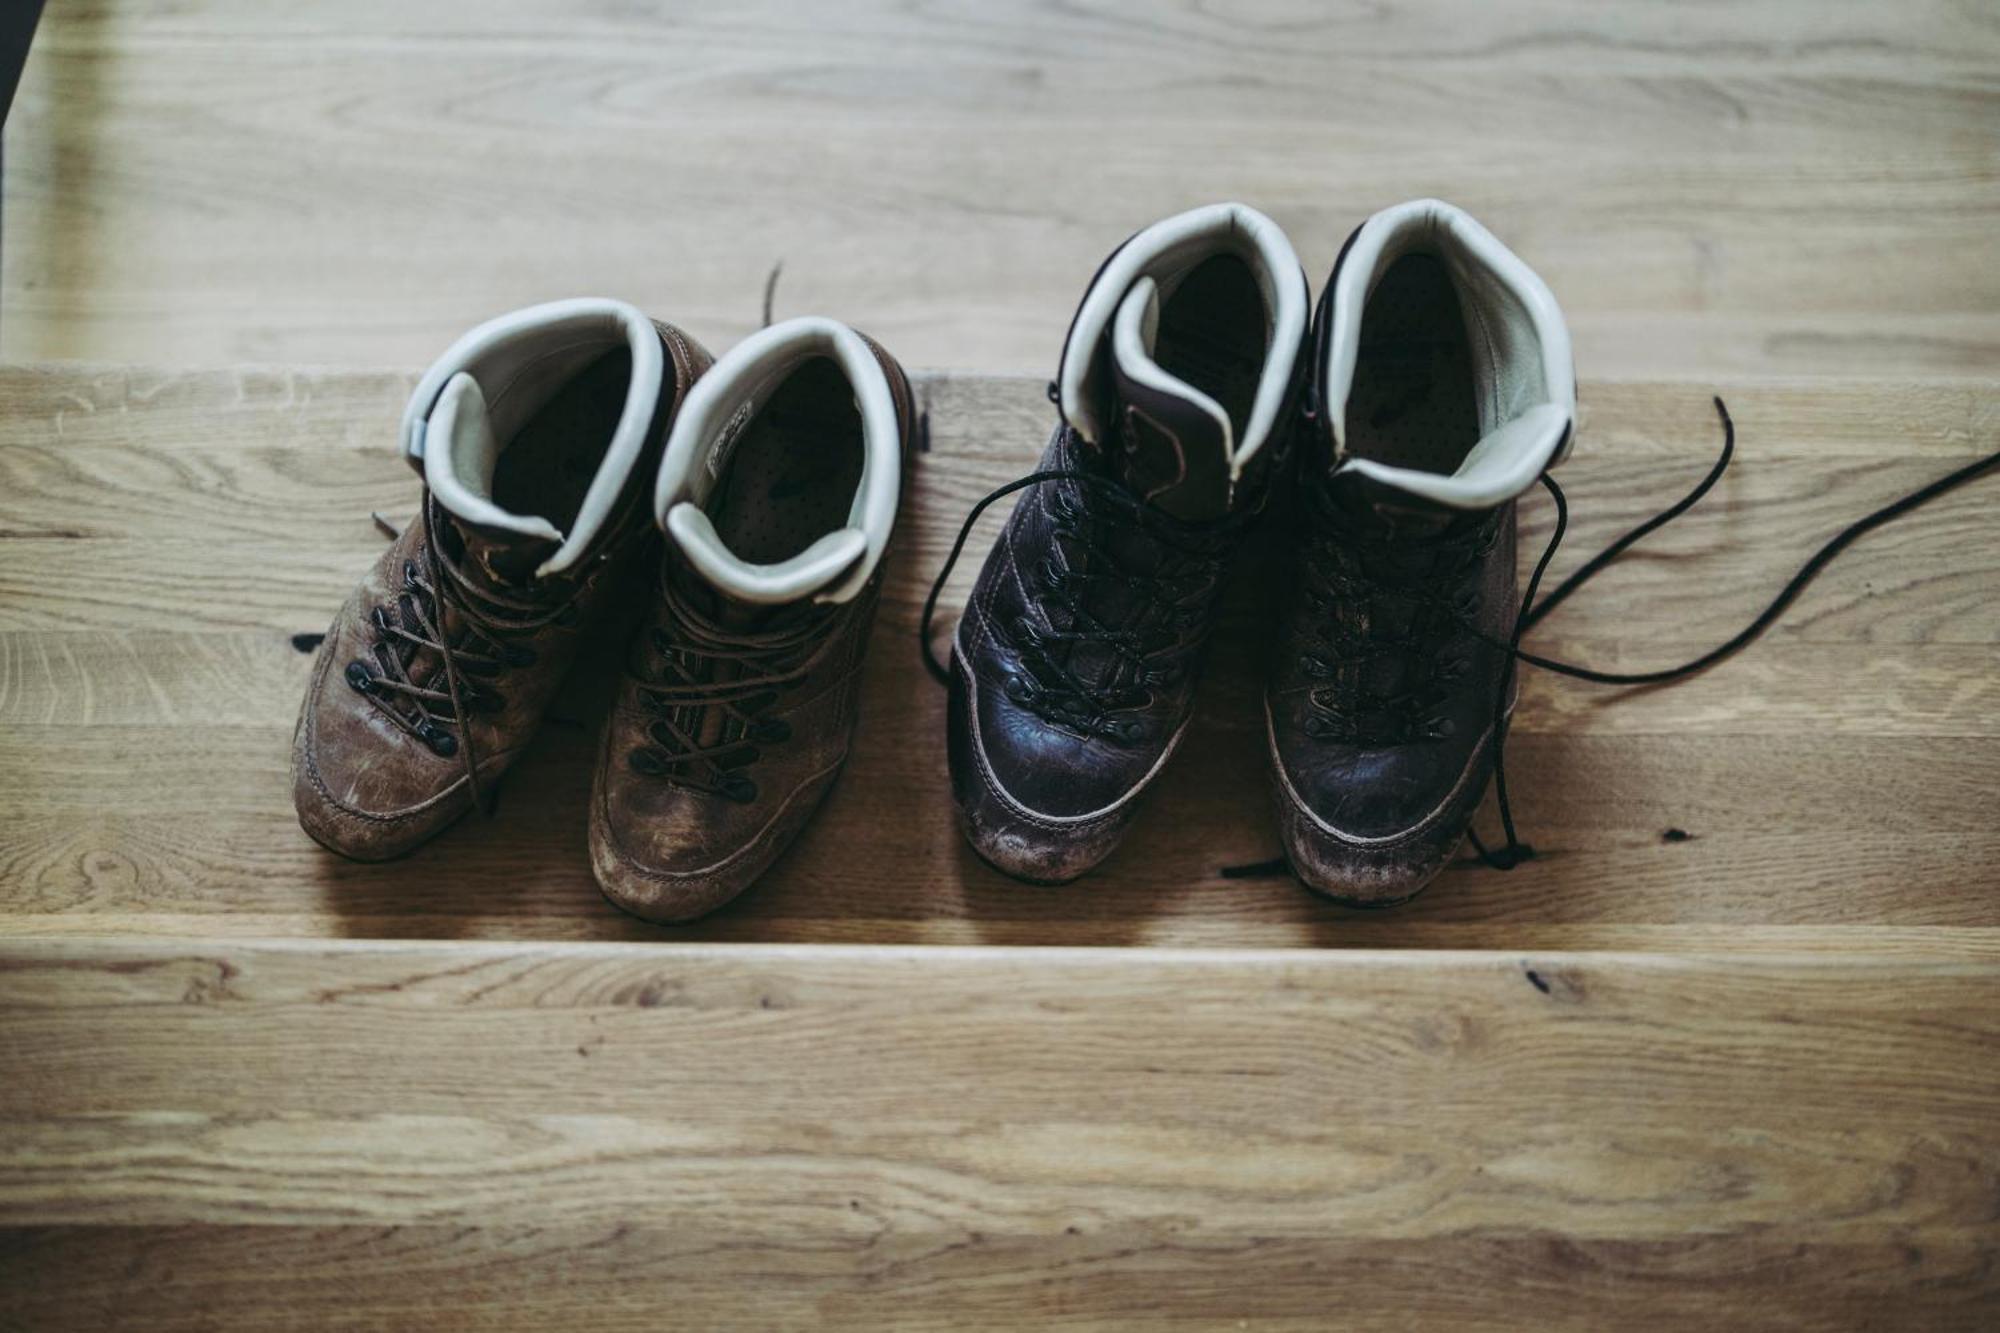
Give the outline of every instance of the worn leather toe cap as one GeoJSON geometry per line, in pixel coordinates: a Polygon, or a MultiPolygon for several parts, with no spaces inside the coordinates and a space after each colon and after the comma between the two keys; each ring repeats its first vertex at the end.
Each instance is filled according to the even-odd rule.
{"type": "Polygon", "coordinates": [[[601,765],[591,804],[589,851],[594,876],[605,896],[624,911],[661,924],[686,924],[723,907],[758,880],[797,836],[834,783],[838,766],[804,783],[778,803],[760,827],[733,837],[731,823],[705,807],[725,797],[671,788],[650,779],[635,777],[614,764],[601,765]]]}
{"type": "MultiPolygon", "coordinates": [[[[467,813],[473,805],[461,766],[455,770],[384,723],[381,736],[357,737],[360,720],[345,714],[336,730],[346,741],[336,744],[328,734],[328,715],[317,690],[308,695],[295,731],[290,765],[295,809],[302,829],[324,848],[356,861],[384,861],[406,855],[467,813]],[[394,750],[398,762],[379,762],[385,750],[394,750]]],[[[487,777],[488,763],[482,759],[481,774],[487,777]]]]}
{"type": "Polygon", "coordinates": [[[947,720],[949,765],[960,828],[977,855],[1004,873],[1033,883],[1056,884],[1076,879],[1106,858],[1117,846],[1136,811],[1138,794],[1146,784],[1072,751],[1092,743],[1045,726],[1006,726],[1005,701],[982,697],[979,683],[954,653],[947,720]]]}
{"type": "Polygon", "coordinates": [[[1306,887],[1346,905],[1373,907],[1391,906],[1416,896],[1448,865],[1465,838],[1473,814],[1483,796],[1489,769],[1482,743],[1442,788],[1431,756],[1414,757],[1394,750],[1314,751],[1310,763],[1291,753],[1273,728],[1269,736],[1273,793],[1286,857],[1306,887]]]}

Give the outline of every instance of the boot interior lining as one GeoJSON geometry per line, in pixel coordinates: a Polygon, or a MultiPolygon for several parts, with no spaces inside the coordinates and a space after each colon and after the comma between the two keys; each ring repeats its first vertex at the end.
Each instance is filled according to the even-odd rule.
{"type": "Polygon", "coordinates": [[[1240,444],[1254,406],[1266,357],[1269,321],[1264,298],[1252,267],[1239,255],[1224,253],[1205,259],[1182,277],[1162,303],[1154,360],[1167,372],[1215,399],[1231,421],[1233,438],[1240,444]]]}
{"type": "Polygon", "coordinates": [[[847,525],[861,480],[865,455],[863,425],[853,389],[839,363],[820,354],[798,364],[758,408],[729,450],[718,482],[703,506],[725,546],[742,560],[755,564],[776,564],[797,555],[819,539],[847,525]]]}
{"type": "Polygon", "coordinates": [[[630,382],[632,359],[630,348],[620,346],[602,354],[564,382],[528,419],[511,440],[503,441],[493,474],[492,497],[495,504],[511,513],[544,517],[564,534],[570,531],[621,421],[630,382]]]}
{"type": "Polygon", "coordinates": [[[1352,455],[1393,466],[1448,475],[1455,473],[1480,438],[1477,386],[1470,343],[1458,293],[1446,264],[1436,255],[1410,252],[1395,260],[1379,280],[1365,305],[1355,371],[1346,413],[1347,446],[1352,455]]]}

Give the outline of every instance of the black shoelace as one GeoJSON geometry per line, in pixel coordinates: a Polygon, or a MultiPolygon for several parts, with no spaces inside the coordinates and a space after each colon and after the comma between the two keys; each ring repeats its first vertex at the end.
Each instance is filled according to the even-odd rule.
{"type": "MultiPolygon", "coordinates": [[[[403,563],[403,588],[390,602],[373,607],[370,618],[377,635],[371,655],[348,664],[344,678],[397,727],[421,741],[440,757],[461,757],[473,806],[486,809],[469,722],[471,714],[499,712],[506,704],[495,683],[506,670],[530,666],[538,656],[531,644],[517,641],[575,613],[572,588],[557,596],[514,597],[494,589],[476,586],[441,551],[432,502],[427,494],[419,520],[426,526],[419,557],[403,563]],[[421,680],[411,674],[418,655],[426,651],[438,657],[439,669],[421,680]],[[448,631],[448,615],[460,625],[456,636],[448,631]]],[[[396,530],[377,514],[375,521],[394,537],[396,530]]]]}
{"type": "MultiPolygon", "coordinates": [[[[1687,512],[1713,488],[1729,466],[1735,452],[1735,428],[1722,398],[1712,399],[1725,434],[1722,450],[1707,474],[1682,499],[1624,534],[1574,572],[1541,601],[1535,600],[1539,584],[1566,532],[1569,505],[1560,486],[1545,472],[1539,479],[1557,506],[1554,528],[1527,586],[1511,638],[1505,642],[1488,637],[1487,641],[1507,649],[1509,657],[1495,702],[1496,718],[1502,717],[1517,661],[1590,683],[1623,686],[1647,686],[1684,680],[1725,660],[1760,638],[1834,559],[1860,537],[1977,478],[2000,462],[2000,451],[1978,459],[1854,521],[1823,544],[1745,627],[1722,643],[1684,663],[1648,671],[1610,672],[1544,657],[1521,649],[1522,637],[1597,574],[1607,568],[1639,541],[1687,512]]],[[[1495,725],[1494,772],[1496,803],[1506,843],[1490,851],[1475,832],[1468,834],[1481,860],[1492,869],[1509,870],[1536,855],[1532,846],[1519,840],[1509,801],[1504,764],[1505,722],[1495,725]]]]}
{"type": "Polygon", "coordinates": [[[761,758],[760,744],[781,744],[792,737],[789,722],[765,714],[780,698],[799,684],[819,663],[835,641],[828,612],[797,615],[776,626],[753,629],[728,628],[698,610],[669,570],[660,576],[666,627],[650,632],[655,661],[637,679],[644,706],[655,716],[647,729],[649,744],[631,753],[627,761],[634,771],[688,790],[712,793],[743,804],[755,800],[759,789],[747,770],[761,758]]]}
{"type": "Polygon", "coordinates": [[[1086,556],[1080,568],[1061,569],[1046,559],[1029,574],[1038,592],[1061,612],[1045,628],[1025,620],[1011,627],[1026,678],[1010,683],[1009,697],[1045,717],[1091,733],[1134,739],[1139,723],[1116,714],[1145,704],[1152,688],[1178,682],[1178,668],[1154,660],[1199,627],[1206,602],[1218,586],[1224,562],[1254,511],[1242,511],[1208,524],[1187,524],[1156,511],[1113,479],[1071,468],[1040,470],[995,489],[973,506],[926,598],[918,633],[925,667],[940,684],[949,684],[949,667],[932,653],[930,643],[937,602],[977,521],[995,502],[1032,486],[1069,481],[1104,505],[1098,513],[1059,490],[1054,501],[1061,535],[1079,544],[1086,556]],[[1102,528],[1143,533],[1160,556],[1153,569],[1138,570],[1122,562],[1102,528]],[[1121,586],[1135,598],[1133,609],[1110,625],[1090,609],[1088,589],[1109,584],[1121,586]],[[1100,647],[1119,667],[1094,679],[1072,669],[1078,648],[1100,647]],[[1150,611],[1158,612],[1156,621],[1144,631],[1129,626],[1150,611]]]}
{"type": "Polygon", "coordinates": [[[1440,713],[1453,685],[1473,666],[1461,637],[1478,610],[1477,574],[1502,531],[1496,513],[1450,531],[1414,540],[1358,529],[1352,517],[1337,512],[1330,486],[1309,488],[1299,594],[1312,613],[1312,630],[1297,664],[1312,685],[1304,729],[1311,739],[1376,747],[1451,736],[1454,722],[1440,713]],[[1390,667],[1391,690],[1366,683],[1377,663],[1390,667]],[[1384,613],[1388,603],[1399,607],[1402,615],[1384,613]]]}

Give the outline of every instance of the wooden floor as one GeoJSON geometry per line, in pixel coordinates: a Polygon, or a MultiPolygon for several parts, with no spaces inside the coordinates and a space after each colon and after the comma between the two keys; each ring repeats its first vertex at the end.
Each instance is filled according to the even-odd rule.
{"type": "Polygon", "coordinates": [[[1233,588],[1194,730],[1119,855],[1069,890],[1028,889],[984,869],[951,830],[937,694],[915,657],[921,594],[970,502],[1028,467],[1050,424],[1042,388],[1082,284],[1121,236],[1170,210],[1236,196],[1283,222],[1316,284],[1369,210],[1426,193],[1470,207],[1548,278],[1574,324],[1584,410],[1561,573],[1692,483],[1720,445],[1709,394],[1724,393],[1741,429],[1740,463],[1713,496],[1536,631],[1543,652],[1628,670],[1683,659],[1728,635],[1834,530],[2000,441],[2000,9],[1981,0],[1314,4],[1301,0],[865,0],[841,5],[492,0],[55,0],[6,127],[0,220],[0,1330],[1338,1328],[1994,1329],[2000,1312],[2000,477],[1861,540],[1749,654],[1671,690],[1611,691],[1529,674],[1508,757],[1520,819],[1542,857],[1507,876],[1461,863],[1407,909],[1343,913],[1281,878],[1221,874],[1275,856],[1257,707],[1258,565],[1233,588]],[[762,885],[696,928],[647,927],[605,905],[584,864],[584,791],[604,675],[581,671],[486,820],[389,867],[341,864],[305,839],[289,810],[285,754],[315,634],[381,546],[368,512],[408,516],[417,494],[392,437],[412,375],[468,324],[527,301],[592,292],[628,297],[722,349],[756,326],[775,265],[774,312],[850,319],[919,368],[932,428],[889,575],[854,760],[816,824],[762,885]]]}
{"type": "MultiPolygon", "coordinates": [[[[53,368],[0,370],[0,1172],[0,1327],[229,1327],[924,1328],[1141,1323],[1298,1328],[1456,1323],[1564,1327],[1990,1327],[2000,1296],[2000,838],[1990,804],[2000,781],[2000,485],[1972,489],[1858,545],[1750,655],[1676,689],[1616,693],[1530,675],[1510,752],[1520,815],[1543,858],[1507,876],[1461,864],[1405,911],[1342,913],[1281,878],[1225,880],[1219,869],[1274,854],[1255,698],[1256,570],[1233,593],[1193,737],[1104,871],[1059,892],[1004,881],[964,852],[948,818],[940,694],[920,672],[914,630],[923,589],[969,501],[1026,466],[1048,424],[1038,381],[933,375],[919,383],[933,426],[885,593],[854,762],[811,831],[759,888],[702,926],[666,931],[618,915],[596,895],[583,858],[583,806],[600,680],[579,678],[507,784],[498,820],[466,823],[401,864],[342,864],[296,829],[284,773],[289,732],[310,661],[291,638],[318,630],[380,545],[368,512],[408,513],[417,490],[391,441],[407,375],[53,368]]],[[[1709,502],[1549,622],[1542,649],[1627,668],[1681,657],[1733,630],[1821,539],[1852,516],[2000,444],[1993,382],[1730,384],[1741,461],[1709,502]]],[[[1699,476],[1719,443],[1705,389],[1589,381],[1563,571],[1699,476]]]]}
{"type": "Polygon", "coordinates": [[[767,273],[782,261],[777,314],[827,313],[871,330],[912,366],[1048,375],[1080,289],[1110,246],[1146,221],[1204,201],[1241,197],[1284,223],[1315,281],[1368,211],[1428,193],[1468,206],[1547,277],[1571,316],[1583,375],[1635,378],[1800,374],[1991,375],[2000,363],[2000,12],[1989,0],[1764,0],[1760,3],[1439,0],[1326,6],[1306,0],[961,0],[687,4],[472,0],[63,0],[49,6],[7,134],[0,355],[180,365],[420,365],[472,322],[528,301],[590,292],[625,296],[724,347],[757,325],[767,273]]]}
{"type": "MultiPolygon", "coordinates": [[[[934,434],[913,483],[871,656],[864,727],[845,777],[805,840],[749,897],[676,938],[772,942],[1846,951],[2000,958],[2000,831],[1990,807],[2000,776],[2000,482],[1963,492],[1857,546],[1753,653],[1680,688],[1619,692],[1530,673],[1508,751],[1519,818],[1544,859],[1512,875],[1462,863],[1405,911],[1352,914],[1323,906],[1285,879],[1225,880],[1219,870],[1276,856],[1255,674],[1260,573],[1253,559],[1228,607],[1193,733],[1121,852],[1075,890],[1033,891],[989,871],[964,849],[950,822],[939,691],[920,670],[915,633],[923,593],[972,501],[1028,466],[1050,413],[1036,381],[933,376],[919,383],[934,434]]],[[[6,811],[4,927],[12,934],[659,940],[660,930],[612,911],[595,895],[583,852],[585,798],[604,673],[582,672],[507,783],[499,820],[464,822],[409,861],[364,867],[327,856],[295,827],[285,775],[289,735],[311,663],[291,637],[319,631],[382,545],[369,512],[407,517],[419,493],[391,438],[409,378],[369,375],[49,369],[0,374],[0,810],[6,811]]],[[[1681,660],[1734,632],[1822,539],[1857,515],[2000,444],[1993,383],[1745,385],[1727,391],[1741,431],[1740,460],[1713,497],[1536,632],[1542,652],[1627,669],[1681,660]]],[[[1693,484],[1720,444],[1705,390],[1586,382],[1580,447],[1563,472],[1574,514],[1557,575],[1693,484]]],[[[1528,505],[1526,548],[1546,540],[1546,505],[1528,505]]],[[[966,561],[947,598],[961,598],[976,568],[966,561]]]]}

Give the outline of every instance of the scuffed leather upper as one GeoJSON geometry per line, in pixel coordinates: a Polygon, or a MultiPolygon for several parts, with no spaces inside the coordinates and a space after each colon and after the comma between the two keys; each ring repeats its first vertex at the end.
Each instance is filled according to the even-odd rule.
{"type": "MultiPolygon", "coordinates": [[[[1185,555],[1157,541],[1087,485],[1063,479],[1026,490],[985,563],[953,641],[948,744],[954,795],[965,831],[980,855],[1012,875],[1035,882],[1063,882],[1083,873],[1111,852],[1135,812],[1136,798],[1161,771],[1187,726],[1221,575],[1246,523],[1260,505],[1264,470],[1257,469],[1244,511],[1219,530],[1182,529],[1182,535],[1217,552],[1205,575],[1180,574],[1173,582],[1176,595],[1135,615],[1103,595],[1084,594],[1084,606],[1145,644],[1144,680],[1102,646],[1056,647],[1071,671],[1097,685],[1115,670],[1119,706],[1097,717],[1074,717],[1039,696],[1038,673],[1030,662],[1038,638],[1076,624],[1066,601],[1051,595],[1051,583],[1090,567],[1080,528],[1094,525],[1096,540],[1140,567],[1161,558],[1183,571],[1198,567],[1185,555]]],[[[1067,429],[1058,431],[1042,459],[1042,469],[1096,470],[1087,446],[1067,429]]]]}
{"type": "MultiPolygon", "coordinates": [[[[1117,712],[1113,729],[1085,728],[1049,717],[1016,697],[1032,673],[1022,666],[1023,635],[1062,628],[1045,590],[1048,576],[1074,568],[1077,542],[1060,537],[1067,513],[1103,505],[1088,489],[1071,482],[1053,482],[1030,489],[1015,508],[976,584],[955,638],[955,655],[968,674],[980,769],[1022,810],[1063,820],[1101,814],[1133,794],[1158,768],[1188,719],[1214,588],[1189,604],[1186,624],[1169,631],[1165,646],[1147,660],[1165,679],[1146,688],[1144,704],[1117,712]]],[[[1060,430],[1042,459],[1043,470],[1088,466],[1074,435],[1060,430]]],[[[1153,607],[1145,621],[1152,625],[1170,612],[1153,607]]]]}
{"type": "MultiPolygon", "coordinates": [[[[1470,545],[1439,547],[1415,537],[1387,556],[1444,607],[1382,589],[1328,609],[1309,600],[1307,573],[1286,580],[1290,593],[1279,626],[1266,695],[1269,734],[1281,798],[1309,816],[1308,825],[1326,838],[1353,844],[1422,843],[1405,849],[1424,864],[1439,863],[1456,847],[1485,786],[1505,651],[1482,640],[1466,624],[1504,642],[1517,612],[1514,508],[1512,502],[1480,520],[1470,545]],[[1372,646],[1379,655],[1366,663],[1339,661],[1326,632],[1330,620],[1343,617],[1356,627],[1369,615],[1395,620],[1415,617],[1423,627],[1404,641],[1372,646]],[[1313,704],[1315,694],[1337,703],[1362,698],[1360,730],[1409,731],[1404,739],[1363,743],[1343,734],[1337,715],[1313,704]],[[1415,694],[1425,726],[1365,705],[1365,701],[1415,694]]],[[[1302,532],[1293,543],[1305,559],[1315,559],[1315,544],[1302,532]]],[[[1343,558],[1321,553],[1319,559],[1366,560],[1350,550],[1343,558]]]]}
{"type": "Polygon", "coordinates": [[[592,805],[591,843],[594,869],[607,894],[626,909],[654,920],[681,921],[700,916],[723,904],[755,880],[802,829],[845,762],[858,712],[863,660],[879,596],[879,575],[853,601],[816,612],[822,622],[799,654],[813,663],[804,678],[788,688],[758,718],[785,723],[790,734],[782,741],[755,741],[758,758],[741,771],[757,792],[749,801],[634,769],[631,757],[649,746],[657,714],[647,706],[643,682],[658,677],[660,656],[649,644],[640,647],[638,669],[623,680],[600,746],[592,805]]]}
{"type": "MultiPolygon", "coordinates": [[[[633,754],[651,747],[658,714],[647,705],[647,684],[660,678],[661,666],[654,635],[672,635],[660,595],[638,637],[600,744],[592,797],[590,845],[594,873],[607,896],[622,908],[653,921],[684,922],[713,911],[750,886],[800,833],[845,764],[858,714],[863,663],[877,608],[883,572],[879,565],[862,589],[848,602],[794,608],[811,630],[789,661],[806,667],[757,717],[783,723],[790,733],[782,739],[753,741],[758,755],[742,772],[756,790],[748,801],[633,767],[633,754]]],[[[867,339],[890,384],[907,469],[916,425],[916,407],[906,375],[885,349],[867,339]]],[[[680,553],[670,552],[660,578],[688,577],[674,567],[680,553]]]]}
{"type": "MultiPolygon", "coordinates": [[[[425,573],[426,525],[420,513],[380,557],[338,612],[320,647],[294,736],[292,763],[295,804],[303,828],[324,846],[355,859],[378,860],[406,854],[473,806],[463,753],[442,754],[386,717],[381,704],[354,689],[345,675],[350,663],[370,661],[380,634],[372,617],[410,591],[409,572],[425,573]]],[[[453,731],[460,746],[469,739],[482,785],[489,791],[534,733],[594,617],[601,613],[623,567],[651,545],[643,495],[674,403],[707,364],[708,354],[669,326],[659,325],[673,369],[669,400],[661,405],[643,466],[635,470],[617,512],[575,570],[512,590],[550,613],[550,622],[531,632],[508,637],[514,647],[532,650],[533,662],[505,669],[484,682],[504,703],[495,711],[476,711],[453,731]]],[[[464,629],[455,612],[447,612],[447,632],[457,637],[464,629]]],[[[440,530],[451,519],[434,511],[433,522],[440,530]]]]}

